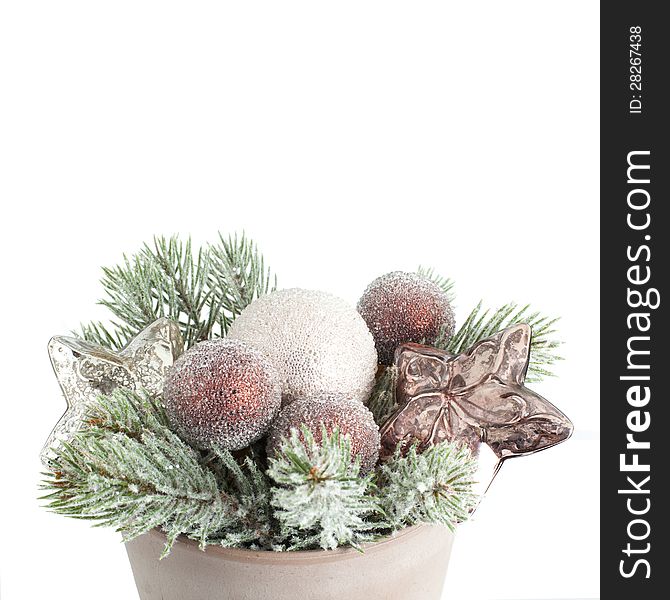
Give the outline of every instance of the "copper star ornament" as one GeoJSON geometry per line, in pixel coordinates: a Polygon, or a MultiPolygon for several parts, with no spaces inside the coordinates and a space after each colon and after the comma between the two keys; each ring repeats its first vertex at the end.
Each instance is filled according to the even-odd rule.
{"type": "Polygon", "coordinates": [[[399,407],[381,428],[381,458],[387,457],[394,453],[398,444],[408,447],[415,442],[420,451],[433,444],[444,441],[458,441],[468,446],[478,460],[477,491],[485,492],[505,459],[529,454],[551,447],[569,438],[573,430],[572,422],[547,400],[524,386],[524,382],[529,362],[531,330],[527,324],[517,324],[477,343],[465,353],[454,357],[441,350],[417,344],[404,344],[397,349],[395,360],[398,370],[396,397],[399,407]]]}
{"type": "Polygon", "coordinates": [[[183,350],[183,340],[177,324],[165,318],[160,318],[144,329],[118,353],[74,337],[56,336],[49,341],[48,350],[52,365],[67,404],[67,409],[49,436],[41,452],[42,463],[47,467],[60,443],[70,438],[79,428],[87,405],[101,394],[110,394],[115,388],[143,389],[153,395],[161,394],[166,373],[183,350]]]}

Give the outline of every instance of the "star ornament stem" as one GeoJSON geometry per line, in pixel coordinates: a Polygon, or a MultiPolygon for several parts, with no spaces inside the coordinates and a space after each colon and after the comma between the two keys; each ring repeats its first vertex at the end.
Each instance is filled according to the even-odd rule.
{"type": "Polygon", "coordinates": [[[54,370],[67,404],[66,410],[50,434],[40,454],[43,464],[47,467],[63,441],[70,439],[75,432],[79,430],[88,405],[99,396],[109,394],[116,388],[143,389],[153,395],[161,394],[166,373],[183,350],[183,340],[177,324],[162,317],[146,327],[118,353],[74,337],[56,336],[49,341],[48,351],[54,370]]]}
{"type": "Polygon", "coordinates": [[[477,477],[479,491],[484,494],[505,459],[533,453],[553,446],[569,438],[573,430],[572,422],[551,403],[525,386],[524,382],[529,363],[531,328],[522,322],[477,343],[462,355],[452,356],[441,350],[417,344],[404,344],[397,349],[395,359],[398,370],[396,396],[399,407],[382,427],[380,457],[385,458],[394,453],[400,443],[404,449],[416,443],[419,451],[442,441],[455,441],[466,445],[477,458],[479,465],[477,477]]]}

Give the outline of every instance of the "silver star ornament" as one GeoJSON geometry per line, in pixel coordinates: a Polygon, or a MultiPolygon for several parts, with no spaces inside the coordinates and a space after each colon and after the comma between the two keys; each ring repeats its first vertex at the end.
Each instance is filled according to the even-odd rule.
{"type": "Polygon", "coordinates": [[[61,443],[71,438],[74,433],[79,430],[87,407],[97,396],[109,394],[118,388],[143,389],[155,396],[162,392],[164,379],[167,371],[183,351],[183,340],[177,323],[161,317],[144,329],[119,352],[114,352],[101,346],[72,337],[56,336],[49,341],[48,350],[52,365],[67,404],[66,410],[50,434],[40,454],[43,464],[48,467],[61,443]]]}

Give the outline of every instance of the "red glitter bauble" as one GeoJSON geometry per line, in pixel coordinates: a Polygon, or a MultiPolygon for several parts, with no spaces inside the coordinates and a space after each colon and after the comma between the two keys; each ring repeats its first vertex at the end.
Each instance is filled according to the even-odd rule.
{"type": "Polygon", "coordinates": [[[428,278],[419,274],[396,271],[379,277],[368,286],[358,303],[357,308],[371,332],[375,341],[379,362],[389,366],[393,361],[396,348],[403,343],[412,342],[432,345],[440,334],[450,337],[454,331],[454,315],[447,294],[435,283],[428,278]]]}
{"type": "Polygon", "coordinates": [[[239,450],[259,439],[267,431],[281,404],[280,384],[277,372],[263,354],[244,343],[236,340],[224,339],[200,342],[180,356],[167,375],[164,388],[164,402],[169,422],[178,435],[193,446],[204,449],[217,445],[230,450],[239,450]]]}
{"type": "Polygon", "coordinates": [[[344,396],[324,395],[316,397],[309,397],[297,400],[282,409],[271,428],[267,444],[267,456],[273,456],[278,450],[283,438],[290,438],[292,428],[300,431],[303,424],[308,428],[314,437],[315,441],[320,442],[322,438],[322,425],[330,435],[337,427],[341,435],[348,435],[350,439],[352,459],[359,458],[362,475],[368,472],[377,464],[380,444],[379,429],[370,411],[359,401],[344,396]]]}

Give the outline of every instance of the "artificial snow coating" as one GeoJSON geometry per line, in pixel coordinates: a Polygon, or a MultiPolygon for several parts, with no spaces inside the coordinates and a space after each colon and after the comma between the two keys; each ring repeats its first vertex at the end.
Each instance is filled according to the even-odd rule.
{"type": "Polygon", "coordinates": [[[186,351],[174,364],[167,376],[164,388],[164,401],[167,415],[173,429],[186,441],[197,447],[204,449],[216,444],[230,450],[237,450],[245,447],[262,437],[269,427],[280,406],[281,398],[278,373],[268,359],[259,351],[238,340],[223,339],[201,342],[186,351]]]}
{"type": "Polygon", "coordinates": [[[385,274],[374,280],[367,288],[358,302],[357,308],[373,335],[380,363],[388,366],[393,362],[395,350],[400,344],[409,342],[433,344],[442,331],[448,338],[453,334],[455,323],[454,315],[447,294],[435,283],[426,277],[415,273],[396,271],[385,274]]]}
{"type": "Polygon", "coordinates": [[[373,386],[377,365],[377,355],[372,337],[364,321],[354,308],[341,299],[328,293],[295,288],[275,292],[260,297],[247,306],[232,324],[227,337],[242,340],[259,349],[272,361],[280,374],[283,405],[300,398],[313,397],[322,394],[337,393],[362,402],[366,401],[373,386]]]}
{"type": "Polygon", "coordinates": [[[329,434],[337,427],[342,435],[349,435],[353,460],[356,456],[360,459],[361,473],[365,474],[373,468],[378,461],[380,442],[379,429],[370,410],[361,403],[345,396],[335,395],[324,395],[299,399],[282,408],[271,429],[267,444],[267,455],[272,456],[277,452],[283,438],[289,438],[293,428],[299,430],[302,424],[306,425],[314,437],[315,441],[320,442],[322,438],[322,423],[329,434]]]}

